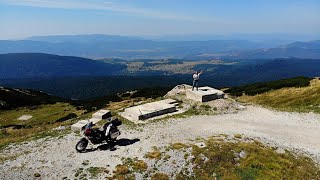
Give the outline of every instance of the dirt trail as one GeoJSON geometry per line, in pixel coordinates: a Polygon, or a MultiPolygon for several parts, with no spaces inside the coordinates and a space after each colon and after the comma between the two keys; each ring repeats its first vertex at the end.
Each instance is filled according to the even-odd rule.
{"type": "Polygon", "coordinates": [[[108,150],[96,150],[86,153],[75,153],[74,146],[80,137],[73,133],[61,138],[51,138],[47,140],[42,139],[17,146],[11,146],[4,150],[0,155],[11,155],[30,151],[13,160],[0,164],[0,179],[33,179],[34,172],[39,172],[44,179],[53,179],[65,177],[73,178],[76,169],[82,167],[85,160],[89,161],[89,166],[109,167],[111,171],[116,165],[121,163],[121,157],[136,157],[143,159],[145,153],[150,151],[153,146],[161,146],[176,142],[187,142],[198,137],[206,138],[215,134],[241,134],[248,137],[257,139],[264,143],[283,149],[288,149],[305,153],[311,156],[315,161],[320,162],[320,115],[311,113],[298,113],[278,112],[259,107],[250,106],[245,110],[235,114],[226,114],[211,116],[197,116],[184,119],[175,119],[166,121],[147,124],[142,128],[134,129],[130,129],[127,127],[121,127],[122,133],[119,144],[114,151],[110,151],[106,146],[101,147],[108,150]]]}

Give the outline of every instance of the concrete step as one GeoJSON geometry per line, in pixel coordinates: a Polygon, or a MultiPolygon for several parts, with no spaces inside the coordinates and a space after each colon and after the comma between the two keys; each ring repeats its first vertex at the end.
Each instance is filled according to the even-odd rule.
{"type": "Polygon", "coordinates": [[[177,106],[175,107],[179,106],[179,103],[173,103],[172,105],[177,106]]]}

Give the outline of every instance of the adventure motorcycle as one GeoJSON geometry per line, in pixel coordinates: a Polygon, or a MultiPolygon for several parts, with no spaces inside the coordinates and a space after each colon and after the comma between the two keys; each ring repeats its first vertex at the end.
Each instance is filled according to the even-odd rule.
{"type": "Polygon", "coordinates": [[[85,126],[84,131],[83,133],[85,137],[80,140],[76,145],[75,147],[78,152],[82,152],[85,151],[89,141],[93,144],[109,143],[113,143],[120,134],[121,134],[117,127],[121,125],[122,123],[121,121],[117,119],[118,118],[114,119],[109,118],[105,124],[99,129],[95,128],[93,128],[94,124],[90,122],[85,126]]]}

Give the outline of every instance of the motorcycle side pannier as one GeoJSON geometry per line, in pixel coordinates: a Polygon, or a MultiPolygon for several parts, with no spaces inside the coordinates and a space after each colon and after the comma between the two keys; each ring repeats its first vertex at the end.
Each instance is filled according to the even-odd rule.
{"type": "Polygon", "coordinates": [[[115,126],[119,126],[123,123],[117,118],[113,120],[112,119],[112,124],[115,126]]]}

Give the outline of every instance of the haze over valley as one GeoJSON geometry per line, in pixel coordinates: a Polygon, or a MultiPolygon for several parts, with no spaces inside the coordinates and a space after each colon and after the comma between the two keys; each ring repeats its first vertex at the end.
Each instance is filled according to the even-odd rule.
{"type": "Polygon", "coordinates": [[[165,86],[170,87],[182,83],[190,84],[190,75],[197,70],[202,70],[206,73],[202,76],[203,84],[218,87],[224,87],[256,82],[280,79],[298,76],[317,76],[320,71],[320,41],[296,42],[272,46],[259,42],[243,40],[219,40],[197,41],[161,41],[147,40],[142,38],[125,36],[95,35],[78,35],[74,36],[63,35],[59,36],[51,36],[33,37],[17,41],[0,41],[0,51],[5,54],[0,54],[0,82],[3,86],[29,88],[45,91],[58,96],[81,99],[98,97],[122,91],[150,86],[165,86]],[[145,82],[154,78],[154,76],[160,80],[150,84],[145,82]],[[119,83],[118,79],[129,79],[130,83],[119,83]],[[53,88],[51,82],[58,83],[53,88]],[[161,79],[168,79],[165,84],[161,79]],[[78,91],[80,87],[82,91],[78,91]]]}

